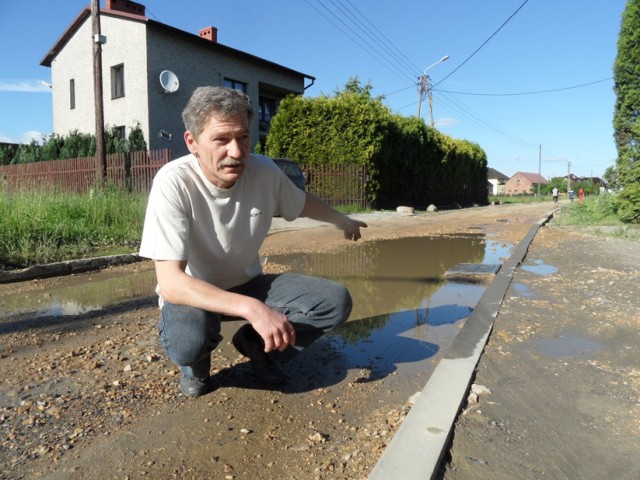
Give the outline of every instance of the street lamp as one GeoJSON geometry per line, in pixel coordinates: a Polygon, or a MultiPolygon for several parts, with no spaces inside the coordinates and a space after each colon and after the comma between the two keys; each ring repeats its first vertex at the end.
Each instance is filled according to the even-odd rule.
{"type": "Polygon", "coordinates": [[[436,62],[429,66],[424,69],[423,74],[419,79],[420,81],[418,86],[419,94],[418,108],[417,115],[419,119],[421,116],[420,112],[421,108],[422,96],[423,92],[426,92],[429,106],[430,116],[430,126],[434,127],[431,90],[429,84],[429,77],[427,74],[428,70],[445,61],[450,58],[449,55],[445,55],[440,59],[436,62]]]}

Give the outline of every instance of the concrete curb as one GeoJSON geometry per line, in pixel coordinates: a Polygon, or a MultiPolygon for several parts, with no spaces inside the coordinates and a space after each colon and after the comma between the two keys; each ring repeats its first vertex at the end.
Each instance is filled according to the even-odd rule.
{"type": "Polygon", "coordinates": [[[107,267],[138,262],[147,260],[135,254],[124,254],[109,256],[74,260],[33,266],[18,270],[12,271],[8,271],[4,270],[0,271],[0,283],[7,283],[31,280],[39,278],[46,278],[90,271],[102,269],[107,267]]]}
{"type": "Polygon", "coordinates": [[[445,356],[437,365],[414,405],[369,476],[368,480],[386,480],[400,478],[404,480],[433,479],[438,472],[439,466],[447,447],[458,414],[465,399],[476,368],[515,270],[525,257],[529,247],[538,230],[554,216],[552,212],[533,226],[525,237],[517,246],[511,256],[504,264],[484,293],[460,332],[456,336],[445,356]]]}

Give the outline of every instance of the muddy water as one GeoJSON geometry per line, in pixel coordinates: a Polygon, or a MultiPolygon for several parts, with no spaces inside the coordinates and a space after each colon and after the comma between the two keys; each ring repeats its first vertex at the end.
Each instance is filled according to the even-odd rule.
{"type": "Polygon", "coordinates": [[[150,263],[141,264],[138,271],[124,275],[118,272],[106,271],[59,277],[54,285],[40,289],[36,288],[26,294],[21,292],[16,294],[5,293],[0,300],[0,315],[6,316],[27,315],[32,318],[45,317],[75,316],[94,311],[99,311],[129,301],[141,299],[147,299],[154,302],[154,291],[156,283],[154,270],[150,263]]]}
{"type": "MultiPolygon", "coordinates": [[[[378,241],[355,245],[338,253],[308,253],[267,257],[263,261],[287,266],[293,271],[333,279],[348,285],[354,300],[354,310],[348,323],[321,341],[321,349],[329,349],[342,359],[341,371],[358,371],[356,381],[364,382],[386,377],[392,373],[412,374],[418,371],[422,372],[436,361],[439,353],[452,341],[484,291],[485,286],[444,281],[444,272],[458,263],[499,263],[509,255],[510,245],[488,240],[481,234],[459,236],[408,238],[378,241]]],[[[0,303],[0,317],[5,318],[51,321],[52,317],[71,317],[133,301],[155,302],[155,274],[148,262],[131,274],[104,272],[63,277],[52,287],[32,291],[28,294],[4,295],[0,303]]],[[[237,321],[223,326],[223,335],[229,339],[237,321]]],[[[221,345],[221,350],[229,350],[229,345],[221,345]]]]}
{"type": "Polygon", "coordinates": [[[330,349],[344,360],[343,368],[353,373],[353,382],[368,382],[387,377],[387,384],[403,384],[409,377],[416,381],[416,389],[453,339],[485,290],[485,285],[449,282],[444,280],[444,272],[459,263],[500,263],[509,256],[510,246],[489,240],[479,234],[472,235],[441,237],[421,237],[379,241],[354,246],[340,253],[316,253],[269,257],[265,261],[289,265],[293,271],[334,279],[348,286],[354,299],[354,309],[348,323],[321,341],[323,350],[330,349]]]}

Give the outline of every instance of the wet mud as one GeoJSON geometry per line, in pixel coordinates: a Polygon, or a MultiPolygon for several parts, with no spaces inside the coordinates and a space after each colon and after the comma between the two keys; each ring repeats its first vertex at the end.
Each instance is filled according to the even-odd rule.
{"type": "Polygon", "coordinates": [[[252,380],[245,360],[228,343],[239,322],[226,322],[223,326],[224,341],[213,355],[213,370],[217,383],[216,391],[197,399],[186,399],[177,392],[177,370],[165,357],[156,339],[156,310],[153,275],[148,262],[91,273],[1,286],[0,369],[3,375],[0,401],[2,433],[2,463],[9,466],[1,478],[304,478],[365,478],[411,407],[412,400],[482,294],[484,286],[444,281],[444,271],[459,262],[499,262],[549,207],[541,205],[524,208],[482,208],[422,217],[385,217],[369,221],[365,243],[346,245],[332,228],[277,233],[268,238],[263,251],[266,271],[299,271],[338,280],[350,286],[355,302],[354,314],[345,326],[321,339],[285,367],[293,380],[280,390],[267,390],[252,380]]]}
{"type": "Polygon", "coordinates": [[[553,221],[535,236],[524,263],[516,272],[494,324],[493,331],[478,366],[474,382],[487,388],[486,392],[466,403],[456,423],[446,465],[438,478],[467,480],[529,478],[640,479],[640,356],[637,346],[640,339],[640,305],[637,294],[640,266],[637,242],[594,235],[580,229],[554,226],[553,221]]]}

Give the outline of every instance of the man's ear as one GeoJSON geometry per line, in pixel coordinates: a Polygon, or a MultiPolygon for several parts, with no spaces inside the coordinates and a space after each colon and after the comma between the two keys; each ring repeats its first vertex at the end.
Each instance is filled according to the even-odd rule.
{"type": "Polygon", "coordinates": [[[198,151],[198,147],[197,140],[192,133],[188,130],[184,132],[184,138],[186,145],[191,154],[197,155],[198,151]]]}

